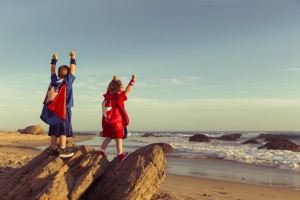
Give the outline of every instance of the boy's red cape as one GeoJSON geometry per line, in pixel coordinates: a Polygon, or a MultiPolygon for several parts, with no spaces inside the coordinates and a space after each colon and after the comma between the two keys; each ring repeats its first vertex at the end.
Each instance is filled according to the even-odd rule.
{"type": "Polygon", "coordinates": [[[66,84],[67,83],[63,82],[61,88],[60,86],[60,90],[57,93],[53,101],[47,106],[50,111],[51,111],[57,116],[63,119],[64,120],[66,120],[66,84]]]}
{"type": "Polygon", "coordinates": [[[104,100],[102,104],[102,114],[103,112],[102,121],[102,125],[103,131],[104,133],[109,132],[113,132],[118,130],[123,129],[129,124],[129,119],[127,114],[125,110],[119,103],[117,94],[104,94],[104,100]]]}
{"type": "Polygon", "coordinates": [[[53,85],[50,85],[47,92],[44,102],[44,104],[40,118],[46,123],[50,125],[55,125],[60,123],[66,120],[66,83],[63,81],[62,83],[58,82],[53,85]]]}

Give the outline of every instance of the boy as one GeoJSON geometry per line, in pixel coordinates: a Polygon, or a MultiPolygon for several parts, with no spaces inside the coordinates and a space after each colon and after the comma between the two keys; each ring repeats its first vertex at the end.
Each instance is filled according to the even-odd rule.
{"type": "Polygon", "coordinates": [[[66,138],[74,136],[73,135],[71,119],[72,115],[71,111],[71,107],[73,107],[73,94],[72,85],[75,79],[74,72],[75,74],[76,63],[75,59],[76,55],[74,51],[70,51],[70,67],[63,65],[58,68],[58,77],[56,74],[56,63],[59,56],[55,53],[51,61],[51,81],[44,103],[43,114],[42,112],[41,119],[50,125],[48,134],[51,138],[50,148],[50,152],[49,156],[58,156],[64,158],[70,157],[74,155],[74,153],[69,151],[66,147],[66,138]],[[60,149],[57,148],[57,141],[58,137],[60,141],[60,149]]]}

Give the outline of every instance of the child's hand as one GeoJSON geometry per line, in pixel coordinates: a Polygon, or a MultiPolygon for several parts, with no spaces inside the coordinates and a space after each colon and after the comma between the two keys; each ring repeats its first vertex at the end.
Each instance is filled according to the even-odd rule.
{"type": "Polygon", "coordinates": [[[57,60],[58,58],[58,54],[56,53],[54,53],[52,58],[57,60]]]}
{"type": "Polygon", "coordinates": [[[134,73],[132,76],[132,80],[135,81],[136,79],[136,75],[134,73]]]}
{"type": "Polygon", "coordinates": [[[75,59],[76,55],[77,54],[73,51],[70,52],[70,57],[75,59]]]}
{"type": "Polygon", "coordinates": [[[100,131],[99,136],[100,137],[102,137],[103,133],[103,131],[100,131]]]}
{"type": "Polygon", "coordinates": [[[119,78],[115,75],[113,78],[113,81],[117,81],[118,79],[119,78]]]}

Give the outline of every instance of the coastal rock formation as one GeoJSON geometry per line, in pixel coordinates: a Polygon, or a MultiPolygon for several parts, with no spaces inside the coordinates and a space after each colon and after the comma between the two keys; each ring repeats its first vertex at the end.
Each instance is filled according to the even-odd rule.
{"type": "Polygon", "coordinates": [[[146,133],[141,136],[142,137],[171,137],[168,135],[163,135],[165,134],[160,135],[153,133],[146,133]]]}
{"type": "Polygon", "coordinates": [[[108,160],[99,156],[97,151],[89,147],[83,146],[76,146],[71,143],[67,144],[75,153],[73,157],[62,159],[58,157],[48,157],[49,148],[45,150],[40,154],[18,170],[3,182],[0,184],[0,199],[12,200],[19,199],[21,200],[26,199],[79,199],[97,178],[102,175],[109,164],[108,160]]]}
{"type": "Polygon", "coordinates": [[[152,144],[139,149],[132,153],[130,153],[127,159],[121,162],[116,158],[112,160],[109,166],[106,170],[104,174],[95,182],[83,198],[90,200],[99,199],[114,200],[119,199],[126,200],[137,199],[150,200],[153,195],[157,193],[159,188],[160,184],[165,177],[164,167],[166,162],[163,153],[162,148],[154,144],[152,144]]]}
{"type": "Polygon", "coordinates": [[[189,141],[194,142],[210,142],[210,138],[208,136],[201,134],[196,134],[194,135],[189,138],[189,141]]]}
{"type": "Polygon", "coordinates": [[[142,137],[155,137],[155,134],[153,133],[146,133],[141,136],[142,137]]]}
{"type": "Polygon", "coordinates": [[[298,145],[287,139],[283,138],[275,138],[270,142],[265,144],[265,145],[258,147],[258,149],[263,149],[263,148],[275,150],[288,150],[296,152],[300,152],[300,145],[298,145]]]}
{"type": "Polygon", "coordinates": [[[229,141],[235,141],[242,136],[240,135],[242,134],[230,134],[226,135],[223,135],[217,138],[213,138],[215,139],[229,141]]]}
{"type": "Polygon", "coordinates": [[[241,144],[259,144],[259,142],[255,139],[249,139],[251,140],[247,140],[241,144]]]}
{"type": "Polygon", "coordinates": [[[174,151],[173,147],[169,144],[165,143],[154,143],[151,145],[156,145],[161,147],[163,151],[163,153],[173,153],[174,151]]]}
{"type": "Polygon", "coordinates": [[[20,129],[17,131],[23,134],[29,134],[36,135],[45,134],[44,128],[40,125],[32,125],[34,126],[29,126],[24,129],[20,129]]]}

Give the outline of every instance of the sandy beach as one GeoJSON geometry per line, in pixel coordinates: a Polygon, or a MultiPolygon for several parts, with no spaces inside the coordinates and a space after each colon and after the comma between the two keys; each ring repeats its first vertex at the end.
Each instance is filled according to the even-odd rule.
{"type": "MultiPolygon", "coordinates": [[[[161,186],[161,194],[155,199],[191,199],[189,200],[196,199],[214,200],[223,199],[245,200],[262,199],[279,200],[283,199],[287,200],[296,200],[300,199],[300,191],[276,187],[273,187],[258,185],[236,182],[219,180],[177,175],[168,172],[167,175],[161,186]]],[[[41,150],[33,148],[38,146],[49,145],[49,137],[46,135],[27,135],[16,132],[0,132],[0,182],[16,170],[28,162],[42,151],[41,150]]],[[[90,139],[90,136],[78,136],[69,139],[76,143],[76,142],[90,139]]]]}

